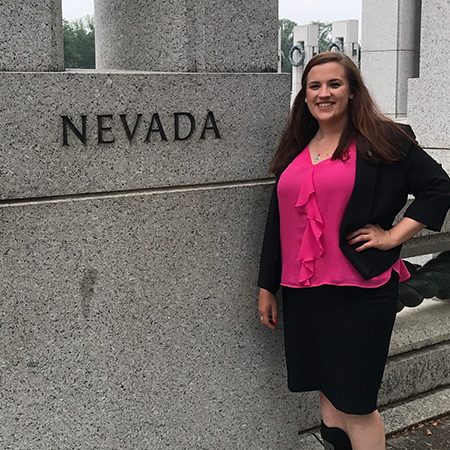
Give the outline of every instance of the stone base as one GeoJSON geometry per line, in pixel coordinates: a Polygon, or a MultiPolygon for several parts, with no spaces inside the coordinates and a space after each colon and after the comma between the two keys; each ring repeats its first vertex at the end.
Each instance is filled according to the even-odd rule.
{"type": "Polygon", "coordinates": [[[261,326],[256,307],[256,281],[259,252],[267,207],[272,185],[243,183],[219,187],[159,190],[137,195],[128,194],[1,205],[2,227],[0,328],[1,332],[0,367],[2,398],[0,405],[2,448],[43,450],[54,449],[208,449],[284,449],[293,447],[300,422],[310,411],[299,411],[299,399],[286,388],[282,327],[272,333],[261,326]]]}

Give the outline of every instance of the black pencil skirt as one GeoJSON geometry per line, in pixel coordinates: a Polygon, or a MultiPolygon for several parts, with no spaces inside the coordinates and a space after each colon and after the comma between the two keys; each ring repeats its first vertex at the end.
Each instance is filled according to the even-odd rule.
{"type": "Polygon", "coordinates": [[[394,271],[391,280],[381,287],[368,289],[359,287],[326,285],[317,287],[299,289],[283,287],[283,311],[285,343],[289,390],[296,392],[320,390],[338,410],[348,414],[369,414],[376,409],[377,398],[387,358],[391,336],[396,314],[398,295],[398,276],[394,271]]]}

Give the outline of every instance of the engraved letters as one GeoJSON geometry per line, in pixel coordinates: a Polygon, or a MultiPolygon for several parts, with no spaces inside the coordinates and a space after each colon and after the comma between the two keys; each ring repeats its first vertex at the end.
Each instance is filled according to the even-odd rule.
{"type": "MultiPolygon", "coordinates": [[[[89,127],[87,115],[81,115],[76,119],[72,119],[68,116],[61,116],[63,129],[62,134],[64,147],[77,142],[87,145],[88,139],[92,140],[96,138],[97,144],[114,144],[119,135],[125,136],[130,144],[140,140],[145,143],[156,141],[169,141],[167,131],[171,131],[170,136],[172,141],[185,141],[191,139],[196,135],[197,127],[197,121],[193,114],[188,112],[175,112],[171,125],[167,120],[163,121],[158,113],[153,113],[150,119],[146,121],[143,114],[130,115],[124,114],[118,115],[119,120],[112,114],[104,114],[95,116],[97,136],[88,135],[93,126],[89,127]]],[[[222,139],[213,111],[208,111],[206,118],[202,119],[203,125],[197,135],[199,140],[214,139],[222,139]]]]}

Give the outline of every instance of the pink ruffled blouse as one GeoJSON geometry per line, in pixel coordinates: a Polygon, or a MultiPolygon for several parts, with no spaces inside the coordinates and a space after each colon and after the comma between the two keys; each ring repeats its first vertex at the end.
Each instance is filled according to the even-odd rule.
{"type": "Polygon", "coordinates": [[[398,273],[400,283],[411,276],[401,258],[387,271],[366,281],[348,260],[339,248],[339,233],[340,225],[354,186],[356,169],[356,146],[352,145],[349,151],[349,157],[346,161],[326,159],[316,164],[312,163],[308,147],[301,152],[282,174],[279,180],[277,191],[279,204],[282,259],[282,270],[281,285],[294,288],[319,286],[325,284],[373,288],[381,286],[389,281],[392,269],[398,273]]]}

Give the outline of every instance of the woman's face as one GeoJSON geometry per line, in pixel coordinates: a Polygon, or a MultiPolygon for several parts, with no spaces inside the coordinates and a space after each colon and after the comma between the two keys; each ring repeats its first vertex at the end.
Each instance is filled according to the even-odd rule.
{"type": "Polygon", "coordinates": [[[334,125],[342,123],[344,126],[348,118],[348,112],[347,112],[350,93],[348,82],[344,69],[341,65],[335,62],[330,62],[321,65],[317,65],[312,68],[307,76],[306,89],[306,99],[308,107],[312,115],[316,118],[320,125],[334,125]]]}

